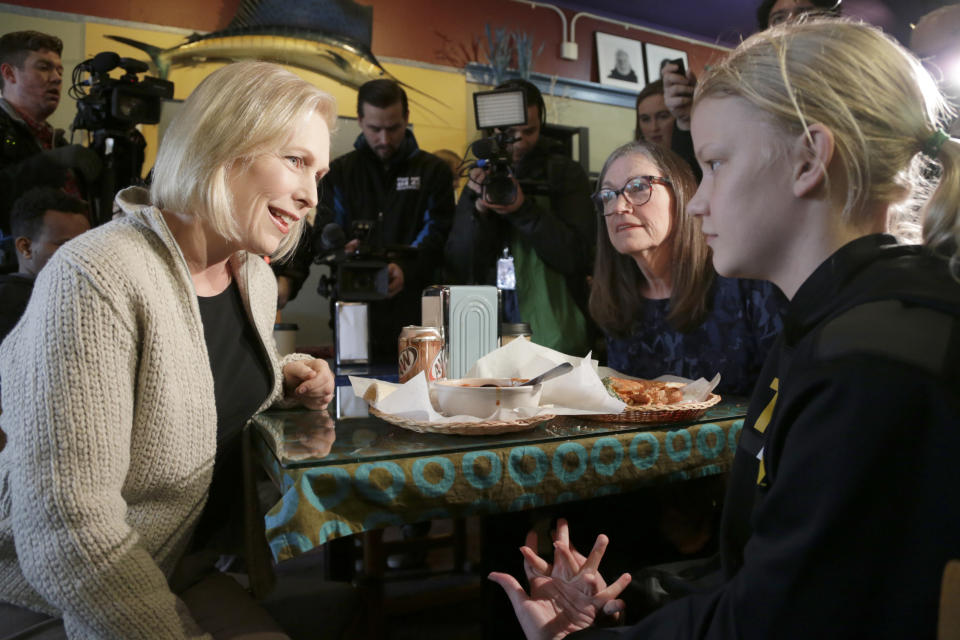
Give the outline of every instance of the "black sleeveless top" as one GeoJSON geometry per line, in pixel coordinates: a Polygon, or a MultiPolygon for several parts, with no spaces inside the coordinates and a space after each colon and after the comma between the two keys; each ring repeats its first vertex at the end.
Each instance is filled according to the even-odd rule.
{"type": "Polygon", "coordinates": [[[239,531],[242,523],[242,492],[241,433],[244,425],[269,395],[273,381],[260,339],[245,310],[238,287],[234,280],[222,293],[209,297],[197,297],[214,384],[217,419],[217,449],[209,498],[196,530],[193,547],[198,548],[211,544],[214,533],[221,529],[239,531]]]}

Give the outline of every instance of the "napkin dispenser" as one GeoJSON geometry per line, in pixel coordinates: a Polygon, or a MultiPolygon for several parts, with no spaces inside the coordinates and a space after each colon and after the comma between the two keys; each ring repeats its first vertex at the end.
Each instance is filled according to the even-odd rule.
{"type": "Polygon", "coordinates": [[[447,365],[447,379],[462,378],[478,359],[497,348],[499,319],[499,291],[495,286],[435,285],[424,289],[422,299],[422,325],[441,327],[445,342],[444,347],[447,365]]]}

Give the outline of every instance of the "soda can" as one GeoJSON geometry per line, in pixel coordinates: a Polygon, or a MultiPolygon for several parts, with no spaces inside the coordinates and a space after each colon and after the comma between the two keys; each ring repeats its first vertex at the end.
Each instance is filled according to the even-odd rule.
{"type": "Polygon", "coordinates": [[[411,379],[421,371],[424,371],[428,381],[446,379],[446,370],[444,352],[444,337],[439,327],[425,326],[407,326],[402,329],[398,341],[399,382],[403,383],[411,379]]]}

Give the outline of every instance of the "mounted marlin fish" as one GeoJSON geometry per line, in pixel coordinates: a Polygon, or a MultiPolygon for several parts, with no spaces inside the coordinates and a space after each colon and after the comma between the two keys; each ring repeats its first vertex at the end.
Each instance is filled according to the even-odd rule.
{"type": "Polygon", "coordinates": [[[166,78],[171,68],[196,65],[208,62],[229,62],[248,59],[266,60],[315,72],[355,88],[370,80],[381,78],[396,79],[379,63],[370,50],[372,23],[372,7],[357,5],[351,0],[243,0],[236,15],[226,29],[203,35],[194,33],[182,44],[166,49],[118,36],[107,36],[114,40],[145,51],[150,57],[160,77],[166,78]]]}

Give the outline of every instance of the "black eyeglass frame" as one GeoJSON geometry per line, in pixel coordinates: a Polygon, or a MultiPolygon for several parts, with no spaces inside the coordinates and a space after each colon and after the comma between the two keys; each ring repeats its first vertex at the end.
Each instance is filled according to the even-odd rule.
{"type": "Polygon", "coordinates": [[[614,211],[607,212],[604,204],[600,196],[601,192],[608,191],[613,193],[615,197],[609,202],[614,202],[623,194],[628,201],[635,206],[642,206],[649,202],[653,192],[652,185],[657,184],[672,188],[672,181],[668,178],[658,176],[640,175],[629,178],[620,189],[612,189],[606,188],[598,189],[591,197],[597,211],[601,216],[606,217],[614,214],[614,211]],[[638,179],[642,179],[650,185],[650,189],[646,191],[647,195],[646,199],[641,202],[633,200],[625,191],[627,186],[638,179]]]}

